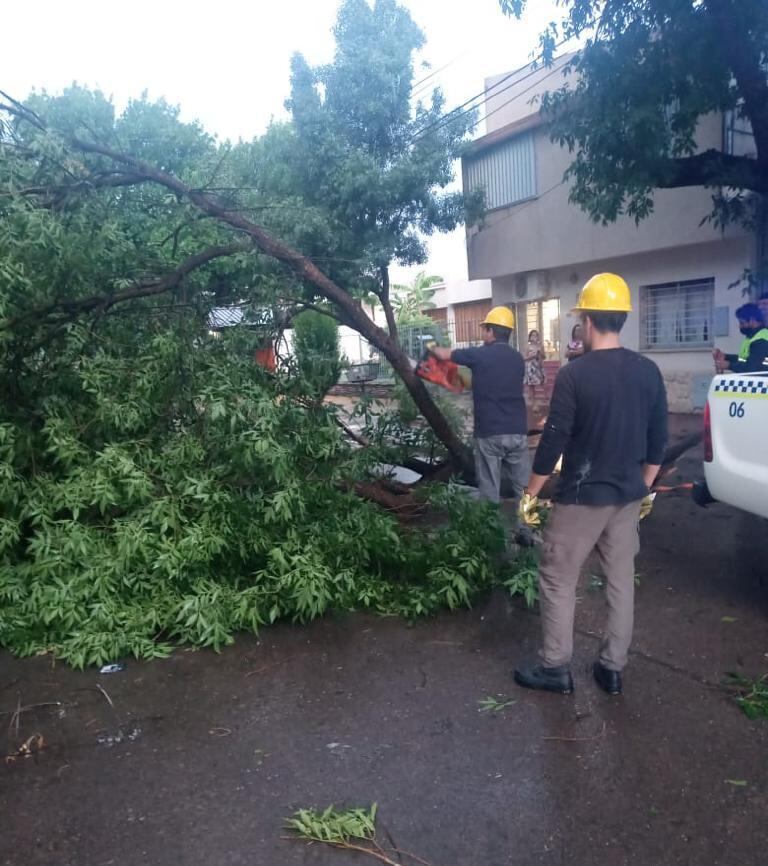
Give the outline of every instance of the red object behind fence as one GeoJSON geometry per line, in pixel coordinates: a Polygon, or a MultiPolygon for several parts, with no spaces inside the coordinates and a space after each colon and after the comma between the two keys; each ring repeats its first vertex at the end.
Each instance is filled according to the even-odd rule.
{"type": "Polygon", "coordinates": [[[276,369],[276,357],[274,348],[270,346],[271,347],[256,350],[255,355],[255,360],[256,364],[264,368],[270,373],[274,373],[276,369]]]}

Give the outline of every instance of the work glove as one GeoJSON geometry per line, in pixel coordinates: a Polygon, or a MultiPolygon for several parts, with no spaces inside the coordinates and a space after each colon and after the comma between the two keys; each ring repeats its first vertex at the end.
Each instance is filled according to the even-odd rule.
{"type": "Polygon", "coordinates": [[[541,523],[541,504],[536,496],[526,493],[521,497],[518,509],[518,514],[521,524],[532,527],[538,527],[541,523]]]}
{"type": "Polygon", "coordinates": [[[651,513],[656,495],[656,493],[651,493],[643,499],[641,503],[639,519],[642,520],[651,513]]]}

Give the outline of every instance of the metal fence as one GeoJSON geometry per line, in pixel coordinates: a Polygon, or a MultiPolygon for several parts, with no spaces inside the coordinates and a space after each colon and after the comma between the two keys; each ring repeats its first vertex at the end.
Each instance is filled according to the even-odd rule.
{"type": "MultiPolygon", "coordinates": [[[[481,344],[480,327],[482,322],[463,322],[450,321],[403,327],[398,330],[398,341],[404,352],[411,358],[418,360],[423,354],[427,344],[434,341],[441,345],[459,348],[481,344]]],[[[360,336],[355,335],[360,342],[353,347],[360,360],[349,364],[342,379],[348,383],[359,382],[393,383],[396,377],[392,367],[383,355],[360,336]]],[[[351,361],[350,352],[346,357],[351,361]]]]}

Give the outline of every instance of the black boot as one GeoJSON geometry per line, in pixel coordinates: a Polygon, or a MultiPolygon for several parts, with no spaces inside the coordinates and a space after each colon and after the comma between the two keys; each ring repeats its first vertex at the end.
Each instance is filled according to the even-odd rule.
{"type": "Polygon", "coordinates": [[[616,696],[622,694],[622,677],[620,672],[608,669],[599,662],[594,662],[593,671],[593,675],[596,682],[600,688],[610,695],[616,696]]]}
{"type": "Polygon", "coordinates": [[[542,665],[523,665],[514,671],[515,682],[522,687],[533,689],[550,691],[563,694],[569,694],[573,692],[574,686],[570,668],[566,665],[558,667],[546,667],[542,665]]]}

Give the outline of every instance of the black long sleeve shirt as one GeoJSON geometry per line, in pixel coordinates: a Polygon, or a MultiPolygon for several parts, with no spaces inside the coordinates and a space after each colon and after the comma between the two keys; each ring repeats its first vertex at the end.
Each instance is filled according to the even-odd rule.
{"type": "Polygon", "coordinates": [[[580,504],[597,506],[625,504],[644,497],[647,493],[642,473],[644,464],[661,464],[667,441],[667,403],[664,383],[658,367],[644,356],[623,348],[588,352],[562,368],[557,376],[548,417],[534,461],[533,472],[540,475],[550,475],[562,453],[563,461],[556,500],[564,504],[580,504]]]}

